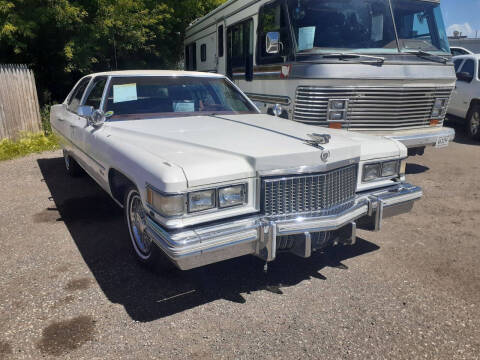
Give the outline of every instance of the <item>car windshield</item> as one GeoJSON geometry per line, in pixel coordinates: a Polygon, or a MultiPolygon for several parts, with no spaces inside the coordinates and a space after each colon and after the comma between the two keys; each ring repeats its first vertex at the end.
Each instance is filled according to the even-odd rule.
{"type": "Polygon", "coordinates": [[[447,38],[439,4],[418,0],[392,0],[392,8],[394,13],[395,25],[393,20],[389,0],[287,0],[290,17],[297,45],[297,50],[301,53],[315,52],[326,53],[345,52],[386,54],[399,52],[399,45],[400,49],[449,52],[447,38]],[[396,24],[399,37],[398,44],[395,32],[396,24]]]}
{"type": "Polygon", "coordinates": [[[107,100],[104,107],[106,116],[111,120],[117,120],[147,118],[223,114],[236,114],[257,113],[257,111],[238,90],[223,78],[190,77],[186,76],[140,76],[138,77],[113,77],[110,83],[107,100]]]}

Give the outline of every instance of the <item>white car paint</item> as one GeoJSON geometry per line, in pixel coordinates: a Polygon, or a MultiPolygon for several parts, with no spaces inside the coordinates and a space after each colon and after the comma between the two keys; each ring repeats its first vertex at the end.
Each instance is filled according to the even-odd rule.
{"type": "MultiPolygon", "coordinates": [[[[176,228],[239,215],[258,212],[256,190],[258,173],[267,170],[286,170],[294,168],[323,165],[320,154],[324,150],[305,144],[309,134],[318,133],[331,135],[330,143],[321,146],[331,154],[328,163],[360,160],[360,170],[364,162],[405,158],[407,154],[407,148],[396,140],[344,131],[311,126],[262,114],[215,116],[176,117],[141,120],[108,121],[98,128],[88,124],[87,120],[67,110],[68,96],[64,103],[52,107],[51,114],[52,127],[61,140],[64,148],[71,153],[83,168],[110,194],[109,173],[113,169],[122,173],[136,185],[145,204],[147,183],[166,193],[178,193],[224,184],[243,182],[248,184],[248,203],[244,206],[200,214],[189,214],[179,218],[165,219],[155,213],[155,220],[167,228],[176,228]]],[[[94,74],[92,78],[99,76],[183,76],[224,77],[221,75],[182,72],[137,71],[94,74]]],[[[392,185],[392,179],[365,184],[358,180],[358,191],[392,185]]],[[[361,180],[361,170],[357,177],[361,180]]]]}
{"type": "Polygon", "coordinates": [[[448,109],[448,113],[462,118],[466,118],[471,105],[474,100],[480,100],[480,62],[479,64],[480,54],[474,54],[472,55],[467,55],[457,56],[453,58],[456,68],[457,73],[465,71],[467,62],[473,62],[473,78],[471,82],[461,81],[463,80],[457,80],[455,88],[453,92],[451,101],[448,109]]]}

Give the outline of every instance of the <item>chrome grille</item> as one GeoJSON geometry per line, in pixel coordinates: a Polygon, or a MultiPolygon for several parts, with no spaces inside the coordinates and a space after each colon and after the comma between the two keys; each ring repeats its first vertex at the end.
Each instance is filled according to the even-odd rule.
{"type": "MultiPolygon", "coordinates": [[[[346,88],[326,88],[307,86],[298,86],[296,93],[296,99],[294,111],[294,120],[314,125],[328,125],[326,118],[329,99],[349,99],[347,120],[344,127],[359,130],[391,130],[417,128],[429,126],[434,103],[436,98],[450,98],[453,88],[416,88],[412,87],[396,88],[369,87],[361,88],[352,87],[346,88]]],[[[445,117],[445,112],[438,120],[442,124],[445,117]]]]}
{"type": "Polygon", "coordinates": [[[262,209],[265,214],[275,216],[302,213],[306,213],[329,209],[348,202],[354,198],[356,190],[357,176],[357,165],[353,165],[324,173],[277,178],[262,178],[262,209]]]}

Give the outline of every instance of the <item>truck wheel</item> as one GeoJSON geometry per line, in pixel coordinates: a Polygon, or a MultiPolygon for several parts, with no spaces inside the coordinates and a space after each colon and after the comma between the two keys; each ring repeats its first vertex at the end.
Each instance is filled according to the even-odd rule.
{"type": "Polygon", "coordinates": [[[77,177],[83,174],[83,170],[73,157],[71,157],[64,149],[63,151],[64,160],[65,164],[65,168],[68,175],[72,177],[77,177]]]}
{"type": "Polygon", "coordinates": [[[469,137],[473,139],[478,140],[480,139],[480,106],[476,105],[474,105],[469,112],[468,116],[467,117],[467,132],[469,137]]]}
{"type": "Polygon", "coordinates": [[[157,268],[163,270],[169,270],[174,268],[174,266],[167,258],[152,240],[146,231],[146,214],[139,192],[135,187],[132,186],[128,188],[125,194],[124,203],[124,212],[132,245],[136,259],[142,264],[152,270],[157,268]]]}

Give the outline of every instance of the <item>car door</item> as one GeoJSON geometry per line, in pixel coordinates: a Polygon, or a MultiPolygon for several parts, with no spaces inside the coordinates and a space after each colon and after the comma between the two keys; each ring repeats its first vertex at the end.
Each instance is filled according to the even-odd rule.
{"type": "Polygon", "coordinates": [[[81,104],[85,91],[91,81],[91,77],[85,77],[76,86],[66,104],[64,104],[64,111],[62,111],[62,127],[63,135],[68,141],[68,151],[72,153],[75,159],[79,162],[81,166],[85,168],[85,155],[82,150],[81,141],[81,134],[80,129],[86,126],[87,120],[76,113],[81,104]]]}
{"type": "Polygon", "coordinates": [[[468,73],[472,77],[471,81],[457,80],[456,85],[456,115],[460,117],[465,118],[467,115],[472,97],[475,91],[476,82],[473,79],[475,79],[475,60],[472,58],[467,58],[461,67],[458,72],[464,73],[468,73]]]}
{"type": "MultiPolygon", "coordinates": [[[[89,121],[85,121],[80,128],[75,128],[78,145],[85,157],[84,160],[85,161],[88,173],[98,181],[102,185],[104,185],[105,169],[102,159],[101,149],[103,148],[99,141],[100,135],[103,131],[103,127],[94,127],[89,121]]],[[[81,104],[85,106],[91,106],[95,110],[101,110],[102,100],[106,85],[108,80],[108,76],[96,76],[90,83],[90,84],[86,90],[81,104]]]]}

